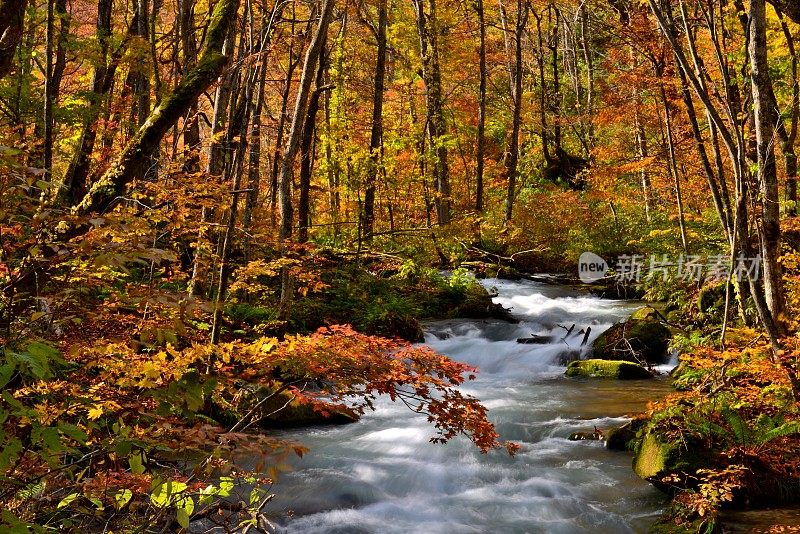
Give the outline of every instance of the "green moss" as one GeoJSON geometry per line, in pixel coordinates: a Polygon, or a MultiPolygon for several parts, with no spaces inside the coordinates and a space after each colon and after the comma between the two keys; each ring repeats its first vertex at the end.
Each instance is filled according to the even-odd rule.
{"type": "Polygon", "coordinates": [[[631,315],[631,319],[638,320],[643,320],[658,321],[660,318],[660,313],[654,308],[650,306],[645,306],[638,309],[631,315]]]}
{"type": "Polygon", "coordinates": [[[652,378],[652,373],[640,365],[631,362],[593,359],[591,360],[579,360],[571,362],[568,367],[565,374],[570,377],[601,378],[626,379],[643,379],[652,378]]]}
{"type": "Polygon", "coordinates": [[[637,453],[633,462],[633,468],[635,473],[640,477],[647,480],[659,478],[666,472],[670,457],[672,454],[673,447],[662,442],[653,433],[647,433],[637,448],[637,453]]]}

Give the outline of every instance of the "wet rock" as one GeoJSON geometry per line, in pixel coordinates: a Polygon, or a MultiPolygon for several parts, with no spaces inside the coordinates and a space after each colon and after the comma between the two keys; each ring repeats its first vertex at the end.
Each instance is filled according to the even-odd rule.
{"type": "Polygon", "coordinates": [[[660,490],[669,493],[674,493],[681,488],[673,484],[667,484],[662,480],[669,475],[685,473],[694,473],[700,468],[707,467],[713,463],[708,450],[700,444],[691,442],[685,443],[673,442],[650,430],[636,445],[633,466],[634,472],[641,478],[648,481],[660,490]]]}
{"type": "Polygon", "coordinates": [[[548,344],[552,343],[556,340],[553,336],[549,336],[537,335],[534,334],[527,338],[519,338],[515,341],[520,344],[548,344]]]}
{"type": "Polygon", "coordinates": [[[379,335],[386,337],[396,337],[413,342],[424,342],[424,333],[419,320],[411,315],[390,311],[381,319],[380,323],[368,329],[368,334],[379,335]]]}
{"type": "Polygon", "coordinates": [[[430,334],[439,340],[445,340],[449,339],[453,336],[450,332],[442,331],[431,331],[430,334]]]}
{"type": "Polygon", "coordinates": [[[513,317],[510,311],[499,304],[492,301],[492,296],[481,287],[476,285],[468,290],[463,300],[451,314],[454,317],[476,319],[490,318],[497,319],[512,323],[517,323],[520,321],[513,317]]]}
{"type": "Polygon", "coordinates": [[[556,357],[555,362],[558,365],[566,366],[575,361],[580,360],[582,353],[581,349],[571,349],[565,351],[561,353],[556,357]]]}
{"type": "Polygon", "coordinates": [[[659,321],[634,319],[632,318],[625,322],[615,324],[596,339],[593,344],[593,357],[597,359],[610,360],[621,360],[649,364],[657,364],[664,363],[668,358],[668,347],[671,336],[670,330],[659,321]]]}
{"type": "Polygon", "coordinates": [[[629,379],[645,379],[652,378],[653,374],[642,366],[638,364],[626,361],[618,361],[594,359],[588,360],[579,360],[571,362],[568,366],[565,375],[571,377],[596,378],[629,379]]]}
{"type": "Polygon", "coordinates": [[[576,432],[571,434],[568,438],[568,440],[573,441],[582,441],[586,440],[593,441],[600,441],[603,437],[602,433],[598,431],[592,432],[576,432]]]}
{"type": "Polygon", "coordinates": [[[605,432],[606,448],[611,450],[626,451],[634,449],[637,432],[632,421],[622,426],[609,429],[605,432]]]}

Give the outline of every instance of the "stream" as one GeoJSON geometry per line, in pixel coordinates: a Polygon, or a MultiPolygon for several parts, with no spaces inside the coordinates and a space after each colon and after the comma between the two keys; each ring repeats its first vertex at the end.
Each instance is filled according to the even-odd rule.
{"type": "Polygon", "coordinates": [[[277,495],[270,507],[280,519],[282,533],[509,533],[646,532],[666,503],[665,496],[633,474],[630,454],[606,450],[600,441],[568,441],[570,433],[622,425],[627,415],[643,410],[648,400],[664,396],[670,389],[666,380],[628,381],[566,379],[558,357],[571,347],[578,348],[583,337],[576,332],[591,325],[590,341],[614,323],[628,316],[637,306],[633,303],[591,297],[570,288],[540,282],[485,280],[484,286],[498,290],[496,300],[522,321],[517,325],[494,320],[452,320],[426,323],[426,343],[439,352],[479,368],[478,379],[461,387],[483,401],[502,438],[523,446],[515,458],[497,450],[485,455],[463,437],[442,446],[427,443],[434,431],[425,418],[387,400],[380,401],[375,412],[366,414],[359,423],[336,427],[317,427],[284,432],[280,434],[310,447],[304,458],[291,460],[293,471],[281,475],[273,490],[277,495]],[[559,340],[551,344],[521,345],[515,339],[534,334],[556,336],[559,340]],[[577,326],[567,341],[559,341],[566,331],[573,323],[577,326]]]}

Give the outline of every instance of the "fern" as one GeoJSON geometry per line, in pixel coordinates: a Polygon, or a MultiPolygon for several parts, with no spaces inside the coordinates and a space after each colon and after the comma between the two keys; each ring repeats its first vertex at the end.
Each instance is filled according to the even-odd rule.
{"type": "Polygon", "coordinates": [[[725,420],[731,428],[737,441],[740,445],[745,445],[752,442],[752,433],[745,420],[736,412],[727,407],[722,410],[722,414],[725,420]]]}
{"type": "Polygon", "coordinates": [[[760,445],[778,438],[800,433],[800,421],[790,421],[790,422],[780,425],[758,436],[760,445]]]}

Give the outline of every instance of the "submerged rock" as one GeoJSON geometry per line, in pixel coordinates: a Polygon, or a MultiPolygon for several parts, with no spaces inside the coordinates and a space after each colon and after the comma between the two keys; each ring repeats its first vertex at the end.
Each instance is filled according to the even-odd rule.
{"type": "Polygon", "coordinates": [[[600,378],[627,379],[646,379],[654,377],[652,373],[640,365],[632,362],[618,360],[618,361],[595,359],[588,360],[579,360],[571,362],[568,366],[565,375],[571,377],[600,378]]]}
{"type": "Polygon", "coordinates": [[[659,321],[649,319],[645,320],[632,318],[627,321],[616,324],[601,334],[593,343],[593,358],[608,360],[623,360],[633,362],[651,364],[661,364],[668,360],[668,347],[671,334],[670,330],[659,321]]]}
{"type": "Polygon", "coordinates": [[[557,339],[552,336],[535,335],[525,338],[517,338],[517,343],[522,344],[548,344],[553,343],[557,339]]]}
{"type": "Polygon", "coordinates": [[[573,441],[586,441],[584,440],[593,441],[597,441],[603,438],[602,432],[596,430],[593,432],[576,432],[571,434],[568,438],[568,440],[573,441]]]}
{"type": "Polygon", "coordinates": [[[554,361],[557,365],[566,366],[575,361],[580,360],[582,353],[582,349],[569,349],[562,352],[557,355],[554,361]]]}

